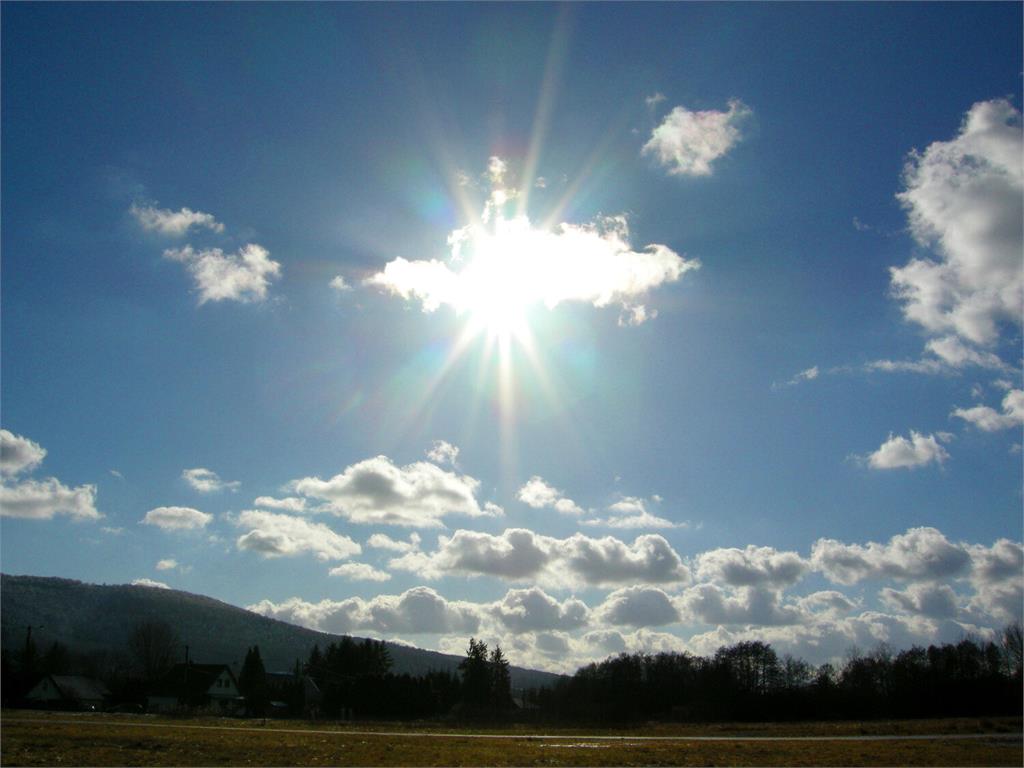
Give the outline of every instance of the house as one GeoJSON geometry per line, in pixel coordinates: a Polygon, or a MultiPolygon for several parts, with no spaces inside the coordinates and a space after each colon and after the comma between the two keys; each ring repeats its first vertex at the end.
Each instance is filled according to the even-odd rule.
{"type": "Polygon", "coordinates": [[[33,705],[48,708],[91,710],[100,710],[111,693],[100,681],[82,676],[46,675],[29,692],[25,698],[33,705]]]}
{"type": "Polygon", "coordinates": [[[175,665],[169,672],[152,686],[147,696],[147,707],[150,712],[170,712],[184,710],[203,710],[218,714],[235,715],[244,712],[244,699],[240,693],[237,681],[229,666],[222,664],[199,664],[188,662],[175,665]]]}

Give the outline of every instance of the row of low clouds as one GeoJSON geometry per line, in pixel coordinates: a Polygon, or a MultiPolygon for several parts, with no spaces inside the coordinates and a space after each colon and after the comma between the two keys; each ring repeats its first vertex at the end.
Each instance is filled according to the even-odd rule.
{"type": "MultiPolygon", "coordinates": [[[[1021,618],[1023,551],[1021,544],[1003,539],[990,546],[952,542],[934,528],[912,529],[883,543],[846,544],[825,538],[815,543],[808,557],[764,547],[711,550],[692,559],[685,582],[670,584],[634,583],[617,587],[591,606],[574,596],[558,598],[543,586],[512,587],[497,601],[480,603],[447,599],[431,587],[419,586],[399,594],[312,602],[296,597],[278,603],[266,599],[248,607],[260,613],[325,631],[454,636],[463,642],[466,634],[487,634],[518,650],[529,663],[551,666],[558,647],[569,655],[559,662],[562,668],[617,650],[650,648],[640,641],[644,636],[670,648],[707,652],[724,643],[756,636],[818,660],[843,653],[850,644],[933,642],[940,631],[952,639],[966,631],[990,632],[984,627],[1021,618]],[[862,597],[831,588],[796,597],[785,592],[812,570],[840,585],[886,583],[876,594],[886,612],[865,609],[862,597]],[[678,624],[713,627],[684,640],[677,632],[660,631],[678,624]],[[594,642],[599,635],[612,645],[594,642]]],[[[476,570],[506,577],[507,565],[489,567],[481,561],[476,570]]]]}
{"type": "MultiPolygon", "coordinates": [[[[310,557],[331,564],[330,575],[340,579],[385,582],[395,573],[408,573],[429,581],[457,577],[491,577],[513,584],[502,599],[489,604],[447,600],[431,587],[422,586],[394,595],[313,603],[298,597],[279,603],[264,601],[253,607],[261,612],[331,631],[365,631],[388,635],[414,634],[461,635],[483,631],[496,632],[534,664],[553,664],[555,649],[568,649],[566,659],[581,659],[604,648],[683,646],[699,651],[706,645],[757,635],[803,652],[818,638],[818,652],[830,642],[861,642],[865,633],[879,639],[921,638],[938,629],[985,632],[988,627],[1020,617],[1024,547],[1004,538],[989,546],[952,541],[935,528],[914,528],[885,542],[849,543],[823,537],[814,543],[807,555],[767,547],[719,548],[684,559],[660,534],[644,534],[628,542],[611,536],[597,538],[578,533],[563,539],[519,527],[495,534],[459,529],[429,548],[415,531],[402,538],[374,532],[363,545],[306,516],[257,508],[226,517],[239,532],[234,546],[265,558],[310,557]],[[841,590],[879,582],[878,602],[891,613],[864,610],[862,597],[841,590]],[[838,587],[796,597],[787,593],[811,574],[819,574],[838,587]],[[579,588],[612,590],[592,606],[572,596],[558,598],[549,593],[579,588]],[[679,624],[716,627],[685,641],[676,634],[655,630],[679,624]],[[386,553],[387,569],[351,560],[369,549],[386,553]]],[[[4,430],[1,470],[12,486],[5,487],[4,515],[50,517],[7,502],[12,489],[21,494],[33,487],[64,488],[58,481],[15,480],[16,476],[40,467],[47,452],[38,444],[4,430]]],[[[207,529],[215,517],[192,508],[167,506],[149,510],[141,522],[171,532],[207,529]]],[[[539,478],[530,478],[522,493],[546,509],[565,495],[539,478]]],[[[80,518],[97,517],[89,486],[82,486],[88,509],[73,506],[80,518]]],[[[157,567],[166,573],[178,567],[166,558],[157,567]]],[[[294,500],[270,500],[282,507],[295,507],[294,500]]],[[[138,584],[166,586],[149,578],[138,584]]]]}

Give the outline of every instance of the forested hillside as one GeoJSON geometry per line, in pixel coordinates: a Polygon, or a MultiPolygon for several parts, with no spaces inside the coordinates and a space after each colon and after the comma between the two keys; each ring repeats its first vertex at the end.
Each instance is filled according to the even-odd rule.
{"type": "MultiPolygon", "coordinates": [[[[179,591],[128,585],[97,585],[59,578],[0,575],[0,627],[4,649],[20,650],[24,644],[27,626],[33,627],[33,640],[42,654],[55,640],[76,652],[124,652],[132,629],[143,621],[163,621],[174,627],[182,644],[181,656],[187,643],[193,661],[241,664],[248,647],[258,645],[267,670],[291,670],[297,659],[306,660],[315,644],[322,649],[341,636],[314,631],[273,619],[200,595],[179,591]]],[[[387,642],[395,674],[421,675],[432,670],[453,672],[464,658],[387,642]]],[[[511,667],[512,685],[517,688],[551,685],[558,677],[547,672],[511,667]]]]}

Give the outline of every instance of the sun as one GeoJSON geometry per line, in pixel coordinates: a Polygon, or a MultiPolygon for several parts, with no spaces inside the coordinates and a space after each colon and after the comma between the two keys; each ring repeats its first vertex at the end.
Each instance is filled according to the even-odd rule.
{"type": "Polygon", "coordinates": [[[471,329],[477,334],[485,334],[491,338],[524,342],[529,338],[530,330],[528,319],[530,309],[537,301],[538,287],[531,278],[531,270],[524,268],[531,261],[530,244],[519,227],[502,218],[498,218],[491,227],[475,227],[471,235],[472,247],[463,271],[462,303],[471,329]]]}

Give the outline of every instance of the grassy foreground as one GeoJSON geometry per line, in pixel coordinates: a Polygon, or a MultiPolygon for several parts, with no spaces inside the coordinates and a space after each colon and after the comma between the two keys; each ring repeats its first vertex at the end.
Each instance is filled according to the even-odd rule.
{"type": "Polygon", "coordinates": [[[731,737],[750,735],[775,737],[940,734],[1021,734],[1021,719],[959,720],[777,724],[656,725],[627,731],[538,728],[458,730],[460,735],[441,735],[455,730],[455,726],[375,724],[370,726],[314,722],[276,721],[269,722],[213,719],[177,720],[159,717],[5,711],[0,719],[0,764],[7,766],[34,765],[120,766],[125,765],[207,766],[224,765],[294,766],[317,765],[414,766],[687,765],[997,766],[1020,766],[1024,760],[1024,749],[1019,739],[876,741],[687,741],[685,737],[706,736],[731,737]],[[494,733],[514,735],[513,739],[474,739],[470,734],[494,733]],[[637,736],[684,737],[674,741],[636,740],[637,736]],[[621,740],[587,739],[593,735],[622,736],[621,740]]]}

